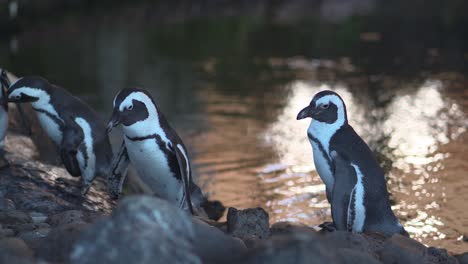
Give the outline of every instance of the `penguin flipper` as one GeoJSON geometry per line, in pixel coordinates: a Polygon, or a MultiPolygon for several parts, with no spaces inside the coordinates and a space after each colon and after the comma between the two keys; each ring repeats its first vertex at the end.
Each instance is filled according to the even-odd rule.
{"type": "Polygon", "coordinates": [[[74,177],[78,177],[81,176],[81,171],[76,156],[76,152],[71,151],[64,149],[63,148],[60,152],[61,159],[63,164],[70,175],[74,177]]]}
{"type": "Polygon", "coordinates": [[[124,181],[127,175],[127,173],[130,162],[126,146],[124,141],[123,141],[119,150],[119,151],[112,161],[110,169],[108,173],[107,180],[107,187],[110,194],[113,199],[117,199],[120,195],[122,190],[124,181]]]}
{"type": "Polygon", "coordinates": [[[63,127],[63,135],[61,144],[60,149],[60,155],[63,163],[65,167],[69,174],[75,177],[81,176],[81,171],[79,163],[77,159],[78,150],[84,139],[84,135],[82,130],[80,126],[74,121],[72,117],[67,117],[69,118],[64,118],[65,124],[63,127]]]}
{"type": "Polygon", "coordinates": [[[177,144],[174,149],[175,154],[177,159],[180,171],[182,183],[183,183],[183,195],[180,206],[182,209],[186,204],[191,214],[194,214],[191,199],[190,185],[192,177],[190,163],[188,156],[187,157],[185,149],[182,144],[177,144]]]}
{"type": "Polygon", "coordinates": [[[338,230],[349,230],[349,216],[350,210],[349,206],[350,202],[350,198],[352,195],[352,191],[356,183],[357,177],[354,168],[351,166],[351,162],[347,158],[342,155],[339,155],[336,151],[332,151],[331,156],[333,160],[333,172],[335,180],[332,191],[331,204],[332,218],[335,225],[338,230]]]}

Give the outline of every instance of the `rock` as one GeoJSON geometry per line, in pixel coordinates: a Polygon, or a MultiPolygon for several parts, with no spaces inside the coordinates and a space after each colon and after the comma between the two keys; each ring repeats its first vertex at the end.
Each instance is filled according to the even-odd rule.
{"type": "Polygon", "coordinates": [[[402,235],[398,234],[394,235],[384,243],[383,248],[379,251],[380,259],[383,263],[425,263],[424,255],[426,251],[426,247],[418,242],[402,235]]]}
{"type": "Polygon", "coordinates": [[[33,263],[32,259],[33,253],[26,244],[23,240],[16,238],[9,238],[0,240],[0,263],[28,264],[33,263]]]}
{"type": "Polygon", "coordinates": [[[85,229],[87,225],[79,224],[67,224],[55,228],[51,230],[46,237],[40,238],[33,238],[29,241],[31,246],[36,252],[38,257],[51,262],[65,262],[67,261],[72,250],[74,244],[85,229]]]}
{"type": "Polygon", "coordinates": [[[193,224],[189,215],[166,201],[154,197],[144,196],[125,197],[114,211],[109,219],[102,220],[90,227],[79,239],[75,245],[70,258],[72,263],[139,263],[143,264],[156,262],[161,263],[201,263],[200,258],[194,253],[195,233],[193,224]]]}
{"type": "Polygon", "coordinates": [[[329,264],[339,263],[340,259],[335,252],[324,246],[323,239],[317,235],[294,233],[274,236],[267,240],[263,240],[261,246],[254,249],[241,261],[236,263],[251,263],[280,264],[284,263],[293,264],[308,264],[331,263],[329,264]]]}
{"type": "Polygon", "coordinates": [[[66,224],[76,223],[81,224],[86,224],[85,216],[83,212],[79,210],[68,210],[70,211],[65,211],[54,215],[49,217],[46,221],[51,225],[54,226],[58,226],[66,224]]]}
{"type": "Polygon", "coordinates": [[[345,264],[359,264],[363,263],[368,264],[380,264],[381,262],[379,261],[374,257],[366,253],[361,252],[354,250],[346,248],[338,248],[337,251],[338,255],[341,259],[340,263],[345,264]]]}
{"type": "Polygon", "coordinates": [[[0,239],[3,238],[10,237],[14,236],[15,233],[14,230],[10,229],[0,229],[0,239]]]}
{"type": "Polygon", "coordinates": [[[41,229],[37,229],[29,231],[22,232],[18,234],[18,237],[22,239],[26,242],[27,242],[38,239],[44,238],[49,234],[51,229],[49,228],[39,228],[41,229]]]}
{"type": "Polygon", "coordinates": [[[48,217],[44,214],[37,212],[31,212],[30,215],[32,219],[33,223],[41,223],[45,222],[45,221],[47,218],[48,217]]]}
{"type": "Polygon", "coordinates": [[[304,225],[291,223],[292,222],[278,222],[274,224],[270,227],[270,232],[272,236],[296,233],[305,233],[316,234],[316,231],[312,228],[304,225]]]}
{"type": "Polygon", "coordinates": [[[21,224],[31,223],[32,221],[31,217],[27,214],[21,211],[16,210],[13,210],[9,211],[0,211],[0,223],[5,226],[9,226],[21,224]]]}
{"type": "Polygon", "coordinates": [[[341,248],[350,249],[374,255],[374,248],[373,244],[369,243],[369,242],[364,235],[343,231],[333,231],[333,232],[321,234],[324,239],[326,243],[327,247],[336,248],[336,249],[341,248]]]}
{"type": "Polygon", "coordinates": [[[5,198],[0,198],[0,211],[4,211],[15,210],[16,208],[15,204],[14,203],[11,199],[5,198]]]}
{"type": "Polygon", "coordinates": [[[234,208],[229,208],[227,217],[228,231],[230,234],[243,240],[246,239],[250,239],[254,236],[260,239],[266,238],[270,236],[269,221],[269,215],[264,209],[260,208],[254,208],[242,210],[238,210],[234,208]]]}
{"type": "Polygon", "coordinates": [[[33,257],[33,253],[23,240],[16,238],[7,238],[5,239],[1,239],[0,242],[0,254],[7,252],[12,255],[26,257],[33,257]]]}
{"type": "Polygon", "coordinates": [[[24,224],[17,226],[14,227],[14,230],[19,233],[31,231],[39,229],[48,228],[50,228],[50,225],[46,223],[27,223],[29,224],[24,224]]]}
{"type": "Polygon", "coordinates": [[[460,264],[468,264],[468,252],[465,253],[460,255],[457,255],[456,257],[460,264]]]}
{"type": "Polygon", "coordinates": [[[447,250],[433,247],[429,247],[426,251],[426,259],[434,263],[441,263],[454,264],[458,264],[458,262],[456,258],[448,254],[447,250]]]}
{"type": "Polygon", "coordinates": [[[203,263],[225,263],[229,261],[237,260],[245,254],[247,250],[242,240],[230,236],[225,234],[217,228],[209,225],[201,220],[193,219],[195,236],[194,251],[201,259],[203,263]]]}

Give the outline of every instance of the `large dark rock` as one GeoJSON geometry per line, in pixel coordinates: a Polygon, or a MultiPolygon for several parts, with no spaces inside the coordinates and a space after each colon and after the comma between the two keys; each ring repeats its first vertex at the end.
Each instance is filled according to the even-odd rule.
{"type": "Polygon", "coordinates": [[[189,215],[165,201],[152,197],[142,196],[126,197],[113,212],[111,218],[100,221],[85,231],[74,247],[71,257],[71,263],[155,263],[156,259],[158,263],[201,263],[200,259],[195,253],[193,245],[195,241],[195,231],[189,215]]]}
{"type": "Polygon", "coordinates": [[[340,258],[340,263],[345,264],[380,264],[381,262],[374,257],[367,253],[361,252],[359,251],[346,248],[340,248],[338,249],[337,250],[337,254],[340,258]]]}
{"type": "Polygon", "coordinates": [[[247,250],[244,244],[240,239],[227,235],[217,228],[197,219],[193,219],[195,240],[193,245],[195,253],[202,258],[203,263],[225,263],[238,260],[245,254],[247,250]]]}
{"type": "Polygon", "coordinates": [[[425,255],[426,247],[420,243],[407,237],[397,234],[398,235],[393,235],[390,239],[386,240],[382,248],[379,253],[380,259],[383,263],[389,264],[398,263],[426,263],[424,255],[425,255]]]}
{"type": "Polygon", "coordinates": [[[238,210],[234,208],[229,208],[227,216],[227,222],[228,232],[234,236],[244,240],[255,238],[261,239],[270,237],[269,220],[269,215],[264,209],[260,208],[253,208],[242,210],[238,210]]]}
{"type": "Polygon", "coordinates": [[[262,241],[261,245],[252,250],[240,263],[259,264],[263,263],[267,264],[281,264],[285,263],[292,264],[309,264],[330,263],[328,264],[340,263],[340,257],[336,255],[336,252],[324,246],[322,238],[317,235],[294,233],[295,234],[278,235],[266,240],[262,241]]]}

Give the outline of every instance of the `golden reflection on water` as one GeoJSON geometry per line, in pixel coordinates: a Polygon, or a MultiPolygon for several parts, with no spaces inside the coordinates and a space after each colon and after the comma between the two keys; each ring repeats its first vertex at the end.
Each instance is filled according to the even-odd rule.
{"type": "MultiPolygon", "coordinates": [[[[396,203],[392,208],[402,221],[410,235],[430,245],[430,241],[447,239],[448,234],[444,233],[444,223],[442,217],[438,215],[441,205],[445,203],[446,191],[444,186],[438,186],[443,175],[444,162],[451,154],[439,151],[440,147],[454,140],[466,131],[467,124],[465,115],[458,104],[440,94],[444,87],[443,81],[431,79],[426,81],[410,93],[396,95],[384,110],[384,115],[356,103],[356,99],[348,89],[342,85],[331,85],[317,82],[295,81],[287,88],[290,90],[286,105],[276,119],[266,130],[263,137],[265,143],[272,146],[278,155],[277,164],[267,165],[281,168],[281,173],[271,169],[259,174],[265,183],[280,183],[270,191],[276,194],[277,200],[270,200],[267,204],[274,213],[271,217],[273,222],[285,220],[310,224],[317,224],[330,219],[329,205],[324,196],[324,186],[315,170],[310,146],[306,135],[306,131],[310,121],[296,121],[295,117],[299,110],[308,105],[313,95],[320,90],[329,89],[338,92],[345,101],[348,109],[349,122],[366,141],[376,140],[383,136],[388,138],[388,147],[391,151],[392,168],[388,174],[388,187],[396,203]],[[373,114],[384,119],[375,118],[372,124],[369,118],[373,114]]],[[[455,237],[453,227],[449,232],[452,239],[459,240],[459,232],[455,237]]]]}

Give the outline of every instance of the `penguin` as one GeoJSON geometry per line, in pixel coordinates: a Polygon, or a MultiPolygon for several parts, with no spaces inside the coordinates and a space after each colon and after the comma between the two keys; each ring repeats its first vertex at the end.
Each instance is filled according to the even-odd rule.
{"type": "Polygon", "coordinates": [[[324,90],[315,95],[309,105],[300,111],[297,116],[297,121],[308,117],[313,118],[307,132],[313,150],[314,160],[318,173],[326,186],[327,197],[332,207],[332,216],[336,228],[356,232],[377,232],[389,235],[394,233],[407,234],[391,209],[384,173],[368,146],[348,123],[345,103],[339,95],[332,91],[324,90]]]}
{"type": "Polygon", "coordinates": [[[71,176],[77,177],[81,177],[81,195],[86,195],[92,183],[96,176],[106,176],[110,167],[113,155],[110,143],[104,123],[100,121],[98,115],[92,108],[82,101],[74,96],[65,89],[50,83],[42,77],[30,76],[20,78],[11,84],[7,92],[8,102],[21,103],[31,103],[33,109],[36,113],[39,121],[42,127],[58,148],[62,162],[71,176]]]}
{"type": "Polygon", "coordinates": [[[7,73],[4,69],[1,69],[0,72],[1,94],[0,92],[0,151],[4,151],[6,133],[8,128],[8,101],[6,93],[8,86],[9,88],[10,82],[7,73]]]}
{"type": "Polygon", "coordinates": [[[112,116],[107,127],[108,134],[115,127],[121,124],[124,138],[124,142],[113,163],[108,182],[110,183],[111,192],[118,196],[121,191],[123,180],[126,174],[126,167],[131,162],[135,168],[141,180],[147,185],[154,195],[174,203],[184,210],[194,213],[194,206],[199,207],[207,201],[203,196],[200,189],[193,180],[190,162],[185,145],[174,129],[170,125],[150,94],[144,89],[122,89],[114,99],[112,116]]]}

